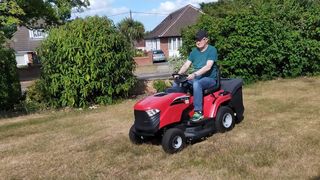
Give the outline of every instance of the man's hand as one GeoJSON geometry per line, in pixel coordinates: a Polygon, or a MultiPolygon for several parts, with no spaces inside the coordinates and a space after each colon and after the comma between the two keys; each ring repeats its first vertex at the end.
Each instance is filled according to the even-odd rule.
{"type": "Polygon", "coordinates": [[[195,73],[191,73],[193,74],[189,74],[187,78],[188,80],[192,80],[195,79],[196,75],[195,73]]]}

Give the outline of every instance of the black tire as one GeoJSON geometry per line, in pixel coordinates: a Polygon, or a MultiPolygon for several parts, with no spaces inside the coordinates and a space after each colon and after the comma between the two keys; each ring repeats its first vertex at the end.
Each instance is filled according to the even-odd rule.
{"type": "Polygon", "coordinates": [[[185,147],[186,143],[186,139],[183,131],[177,128],[171,128],[173,129],[168,129],[164,134],[162,138],[162,144],[163,150],[167,153],[171,154],[176,153],[180,151],[185,147]]]}
{"type": "Polygon", "coordinates": [[[228,131],[230,131],[235,125],[235,120],[234,113],[232,109],[226,106],[223,106],[219,108],[218,112],[216,117],[215,124],[216,131],[222,133],[228,131]]]}
{"type": "Polygon", "coordinates": [[[129,137],[130,141],[134,144],[142,144],[144,141],[140,136],[136,135],[135,131],[134,130],[135,128],[133,124],[129,131],[129,137]]]}

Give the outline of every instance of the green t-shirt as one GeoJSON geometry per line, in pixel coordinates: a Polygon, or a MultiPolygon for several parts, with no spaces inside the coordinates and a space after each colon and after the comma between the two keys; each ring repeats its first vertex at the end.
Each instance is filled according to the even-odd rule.
{"type": "Polygon", "coordinates": [[[217,50],[214,46],[208,45],[207,49],[203,52],[199,51],[199,49],[194,47],[189,55],[189,60],[192,62],[193,66],[193,67],[196,71],[200,69],[205,66],[208,60],[213,60],[214,62],[213,66],[212,67],[209,71],[202,75],[202,77],[208,77],[216,79],[217,75],[217,63],[216,63],[218,59],[217,50]]]}

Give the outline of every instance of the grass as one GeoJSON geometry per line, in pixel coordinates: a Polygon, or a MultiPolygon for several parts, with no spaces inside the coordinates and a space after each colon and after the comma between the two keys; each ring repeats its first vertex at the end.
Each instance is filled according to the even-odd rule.
{"type": "Polygon", "coordinates": [[[127,135],[129,129],[133,122],[133,106],[137,99],[126,100],[122,103],[93,110],[70,110],[29,115],[0,120],[0,179],[291,179],[320,179],[320,173],[320,96],[320,77],[313,77],[284,80],[277,80],[257,83],[244,88],[245,119],[230,132],[222,134],[216,134],[203,141],[189,146],[180,153],[172,155],[165,154],[160,145],[145,144],[137,146],[130,143],[127,135]]]}

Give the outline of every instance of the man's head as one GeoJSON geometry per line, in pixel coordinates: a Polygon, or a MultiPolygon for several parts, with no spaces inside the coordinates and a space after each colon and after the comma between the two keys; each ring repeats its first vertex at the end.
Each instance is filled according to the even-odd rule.
{"type": "Polygon", "coordinates": [[[200,30],[196,33],[195,38],[197,48],[199,48],[201,50],[205,48],[208,44],[208,35],[206,31],[204,30],[200,30]]]}

